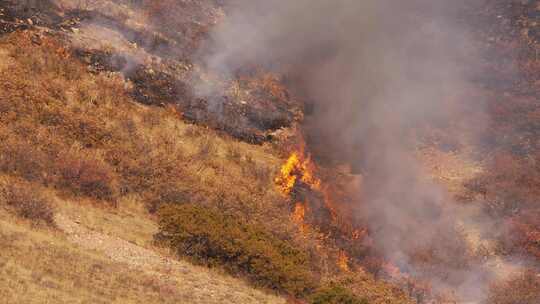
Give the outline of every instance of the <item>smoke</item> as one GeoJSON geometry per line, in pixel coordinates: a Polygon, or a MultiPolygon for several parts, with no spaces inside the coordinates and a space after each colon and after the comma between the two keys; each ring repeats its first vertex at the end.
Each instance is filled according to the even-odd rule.
{"type": "MultiPolygon", "coordinates": [[[[318,156],[350,163],[364,174],[363,194],[356,198],[358,220],[368,224],[377,249],[403,270],[432,282],[436,289],[452,289],[463,302],[478,302],[484,300],[487,287],[496,275],[495,266],[501,261],[483,260],[475,256],[475,246],[480,247],[470,236],[504,233],[494,221],[477,209],[452,203],[442,188],[426,179],[414,156],[415,143],[411,134],[420,126],[449,126],[459,115],[457,108],[464,105],[448,103],[449,98],[468,89],[469,79],[478,59],[478,53],[466,27],[458,22],[459,11],[466,1],[419,0],[405,1],[375,0],[343,0],[337,1],[315,0],[233,0],[226,5],[227,17],[214,31],[202,57],[209,68],[231,74],[239,69],[256,64],[286,74],[295,93],[314,104],[314,111],[305,122],[311,147],[318,156]],[[429,262],[422,262],[425,255],[429,255],[429,262]]],[[[463,100],[472,116],[482,113],[482,100],[463,100]]],[[[482,128],[484,121],[475,121],[476,128],[482,128]]]]}

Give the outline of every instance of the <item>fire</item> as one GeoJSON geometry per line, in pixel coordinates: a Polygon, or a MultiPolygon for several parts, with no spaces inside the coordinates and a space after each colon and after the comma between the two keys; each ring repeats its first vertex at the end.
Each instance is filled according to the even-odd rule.
{"type": "Polygon", "coordinates": [[[281,167],[280,174],[275,180],[275,182],[278,186],[282,194],[286,196],[290,195],[294,188],[298,183],[300,181],[306,185],[311,189],[323,194],[325,203],[329,209],[331,209],[333,216],[335,213],[328,202],[330,201],[330,197],[328,191],[323,187],[320,179],[315,176],[316,167],[310,156],[306,156],[302,149],[301,151],[296,151],[291,154],[283,166],[281,167]]]}
{"type": "Polygon", "coordinates": [[[335,205],[331,197],[330,192],[327,188],[325,188],[321,190],[324,196],[324,201],[325,205],[328,209],[329,210],[333,221],[336,222],[338,221],[337,212],[334,206],[336,206],[335,205]]]}
{"type": "MultiPolygon", "coordinates": [[[[337,221],[337,214],[331,199],[328,189],[322,186],[322,183],[320,179],[316,177],[316,167],[310,156],[306,156],[304,150],[300,149],[301,150],[292,152],[288,159],[281,168],[279,176],[275,178],[275,182],[283,196],[289,196],[292,192],[297,184],[302,183],[308,186],[310,189],[321,193],[324,199],[324,203],[330,212],[333,220],[337,221]]],[[[295,222],[304,222],[303,219],[305,216],[305,209],[309,202],[297,203],[294,213],[298,214],[300,206],[304,209],[302,216],[302,221],[295,220],[295,222]]]]}
{"type": "Polygon", "coordinates": [[[300,159],[297,153],[293,152],[286,162],[282,167],[280,171],[280,175],[275,179],[276,184],[278,185],[281,191],[285,195],[289,195],[293,189],[297,181],[298,176],[297,173],[300,166],[300,159]]]}
{"type": "Polygon", "coordinates": [[[295,208],[292,217],[293,220],[298,223],[303,223],[305,216],[305,206],[303,203],[299,202],[297,202],[295,206],[295,208]]]}
{"type": "Polygon", "coordinates": [[[340,251],[338,256],[337,265],[341,270],[347,272],[351,271],[349,265],[350,259],[347,254],[343,251],[340,251]]]}
{"type": "Polygon", "coordinates": [[[315,190],[320,190],[321,186],[320,180],[314,177],[314,166],[310,157],[305,157],[303,153],[293,152],[288,159],[285,164],[281,167],[280,174],[275,180],[281,191],[285,195],[289,195],[299,180],[308,185],[315,190]]]}
{"type": "Polygon", "coordinates": [[[314,177],[315,166],[310,157],[307,157],[301,164],[301,170],[303,173],[301,180],[303,182],[309,185],[312,189],[321,191],[321,181],[318,179],[314,177]]]}
{"type": "MultiPolygon", "coordinates": [[[[334,200],[336,194],[335,189],[328,185],[324,184],[317,174],[320,174],[319,170],[309,155],[305,153],[304,149],[300,149],[291,153],[280,169],[279,174],[275,179],[276,186],[285,197],[292,197],[294,204],[291,216],[291,221],[296,224],[300,232],[305,235],[311,231],[317,233],[317,228],[311,229],[309,224],[310,208],[316,203],[308,200],[308,197],[302,197],[302,192],[295,194],[295,188],[300,186],[305,188],[306,187],[319,194],[325,207],[329,212],[331,219],[336,226],[339,226],[343,233],[352,241],[358,241],[363,239],[367,234],[367,229],[360,229],[356,228],[344,217],[338,216],[338,206],[334,200]]],[[[336,265],[342,272],[352,272],[351,267],[352,261],[347,252],[343,250],[339,250],[336,257],[336,265]]],[[[324,238],[321,234],[321,243],[324,238]]],[[[317,202],[316,209],[320,207],[317,202]]]]}
{"type": "Polygon", "coordinates": [[[309,228],[307,224],[306,225],[304,221],[305,219],[306,208],[307,208],[306,204],[301,202],[296,202],[295,207],[291,217],[294,222],[300,227],[300,231],[303,233],[307,233],[309,228]]]}
{"type": "MultiPolygon", "coordinates": [[[[293,191],[295,186],[300,182],[308,186],[313,190],[320,191],[321,187],[321,183],[319,179],[316,178],[314,173],[315,167],[310,158],[304,155],[303,151],[294,151],[281,168],[279,176],[274,180],[283,196],[289,196],[293,191]]],[[[300,201],[295,204],[291,219],[299,226],[302,233],[306,233],[310,227],[305,223],[306,211],[309,205],[309,201],[300,201]]]]}
{"type": "Polygon", "coordinates": [[[351,234],[353,240],[361,240],[365,238],[368,234],[367,228],[364,228],[360,229],[356,229],[352,232],[352,236],[351,234]]]}

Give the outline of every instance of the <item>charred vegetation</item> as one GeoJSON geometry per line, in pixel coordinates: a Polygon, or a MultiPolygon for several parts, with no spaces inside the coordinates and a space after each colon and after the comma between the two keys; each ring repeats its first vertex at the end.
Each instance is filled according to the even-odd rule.
{"type": "MultiPolygon", "coordinates": [[[[458,11],[459,28],[473,29],[474,60],[457,83],[447,57],[432,54],[433,43],[400,38],[399,20],[409,22],[409,15],[381,23],[391,41],[406,41],[407,51],[381,56],[395,44],[379,49],[383,36],[361,32],[371,39],[359,72],[351,58],[359,46],[347,43],[341,52],[337,37],[303,43],[296,33],[310,30],[293,31],[306,20],[270,15],[291,28],[276,34],[270,42],[256,40],[264,49],[244,45],[232,55],[246,54],[246,64],[235,55],[221,66],[199,51],[216,35],[222,4],[215,1],[140,1],[126,1],[130,5],[109,11],[97,7],[58,6],[56,1],[0,1],[0,43],[7,53],[0,53],[0,75],[3,79],[0,108],[0,200],[9,211],[24,219],[54,226],[54,209],[44,188],[71,199],[89,200],[102,208],[116,208],[125,197],[136,197],[160,224],[155,240],[190,260],[248,278],[255,286],[275,290],[291,297],[291,302],[305,300],[317,303],[413,303],[450,303],[474,298],[499,303],[535,303],[538,287],[540,169],[539,122],[538,5],[533,1],[496,1],[486,6],[463,6],[458,11]],[[444,168],[445,159],[460,165],[461,156],[481,168],[444,168]],[[422,160],[435,162],[433,176],[423,175],[422,160]],[[441,100],[435,106],[417,101],[425,99],[441,100]],[[406,107],[394,101],[403,96],[408,95],[406,107]],[[521,274],[510,276],[514,260],[521,274]],[[382,95],[380,103],[363,102],[382,95]],[[399,86],[383,88],[397,78],[399,86]],[[35,195],[25,194],[38,185],[35,195]],[[402,61],[404,53],[413,64],[402,61]]],[[[345,39],[355,24],[346,11],[344,24],[315,24],[320,27],[344,26],[345,39]]],[[[241,28],[228,42],[234,44],[246,28],[241,28]]],[[[447,47],[450,37],[437,35],[447,47]]],[[[359,12],[380,9],[375,5],[359,12]]],[[[272,26],[263,24],[262,34],[272,26]]],[[[384,13],[395,8],[382,6],[384,13]]]]}

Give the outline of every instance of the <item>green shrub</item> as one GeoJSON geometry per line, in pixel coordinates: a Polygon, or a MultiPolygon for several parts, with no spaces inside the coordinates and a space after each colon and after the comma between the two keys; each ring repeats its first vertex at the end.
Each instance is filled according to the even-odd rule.
{"type": "Polygon", "coordinates": [[[368,304],[367,300],[366,300],[355,295],[349,290],[339,285],[331,284],[331,285],[324,287],[320,289],[311,296],[311,303],[314,304],[368,304]]]}
{"type": "Polygon", "coordinates": [[[264,230],[261,226],[245,222],[237,218],[224,214],[219,210],[191,204],[174,205],[168,204],[158,211],[160,231],[156,236],[157,241],[167,244],[173,248],[180,254],[193,258],[195,261],[212,266],[221,265],[231,272],[244,274],[257,285],[282,291],[299,296],[303,295],[312,290],[315,286],[313,274],[309,267],[308,256],[288,242],[277,238],[264,230]]]}

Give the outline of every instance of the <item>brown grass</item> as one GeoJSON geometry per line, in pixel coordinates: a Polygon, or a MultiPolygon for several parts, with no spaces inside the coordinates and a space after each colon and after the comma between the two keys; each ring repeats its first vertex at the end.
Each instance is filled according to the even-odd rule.
{"type": "Polygon", "coordinates": [[[3,205],[7,207],[9,211],[11,211],[20,217],[32,221],[33,224],[45,224],[50,226],[54,226],[54,208],[50,198],[45,194],[39,185],[32,184],[20,179],[0,177],[0,206],[3,205]]]}
{"type": "MultiPolygon", "coordinates": [[[[58,233],[33,229],[24,224],[13,223],[7,214],[0,211],[0,240],[2,247],[0,254],[0,295],[4,304],[21,303],[187,303],[219,304],[224,303],[244,304],[251,303],[285,303],[282,299],[255,291],[242,282],[184,263],[182,268],[174,269],[151,269],[152,265],[145,267],[130,267],[127,263],[111,260],[103,251],[91,250],[74,245],[58,233]]],[[[77,208],[79,214],[84,214],[92,208],[77,208]]]]}
{"type": "MultiPolygon", "coordinates": [[[[126,90],[125,80],[118,74],[89,74],[85,66],[70,56],[70,51],[53,38],[43,35],[41,45],[32,44],[31,39],[35,32],[17,32],[0,38],[0,48],[9,63],[10,69],[0,69],[0,143],[0,174],[41,186],[59,195],[63,206],[69,201],[84,202],[86,209],[96,205],[112,214],[122,211],[126,202],[133,202],[154,212],[165,204],[190,203],[203,207],[215,207],[232,216],[259,225],[270,234],[289,241],[299,250],[308,253],[313,267],[324,276],[331,273],[323,268],[334,268],[332,258],[320,250],[314,236],[301,234],[298,228],[290,219],[290,202],[277,191],[273,179],[283,160],[277,157],[277,150],[269,145],[255,146],[233,140],[206,128],[186,124],[178,119],[178,114],[166,108],[147,107],[134,103],[126,90]]],[[[43,264],[53,268],[64,259],[64,254],[73,265],[80,259],[81,270],[73,266],[53,274],[62,290],[59,295],[34,282],[33,278],[14,273],[12,277],[32,285],[33,292],[62,300],[72,299],[65,290],[71,281],[84,286],[75,293],[83,299],[95,297],[107,303],[116,297],[126,297],[126,302],[144,302],[150,295],[160,297],[159,291],[147,290],[149,284],[121,271],[121,267],[95,261],[92,256],[74,249],[49,249],[52,255],[46,255],[43,264]],[[106,273],[94,274],[92,264],[105,265],[106,273]],[[123,275],[132,283],[117,283],[123,275]],[[104,285],[92,280],[105,281],[104,285]]],[[[408,303],[401,295],[364,274],[356,281],[373,303],[385,303],[387,298],[398,299],[396,303],[408,303]]],[[[94,229],[107,229],[146,246],[147,237],[126,235],[134,222],[112,216],[110,221],[95,223],[94,229]]],[[[8,252],[13,263],[23,263],[34,255],[17,256],[14,249],[8,252]]],[[[0,284],[8,292],[20,293],[21,289],[0,284]]],[[[199,302],[187,298],[183,302],[199,302]]],[[[41,269],[39,265],[32,264],[32,268],[41,269]]],[[[12,270],[27,273],[27,270],[12,270]]]]}
{"type": "Polygon", "coordinates": [[[491,293],[488,302],[494,304],[507,304],[534,303],[538,303],[540,296],[540,277],[533,271],[527,271],[523,273],[509,278],[504,282],[499,283],[492,286],[491,293]]]}

